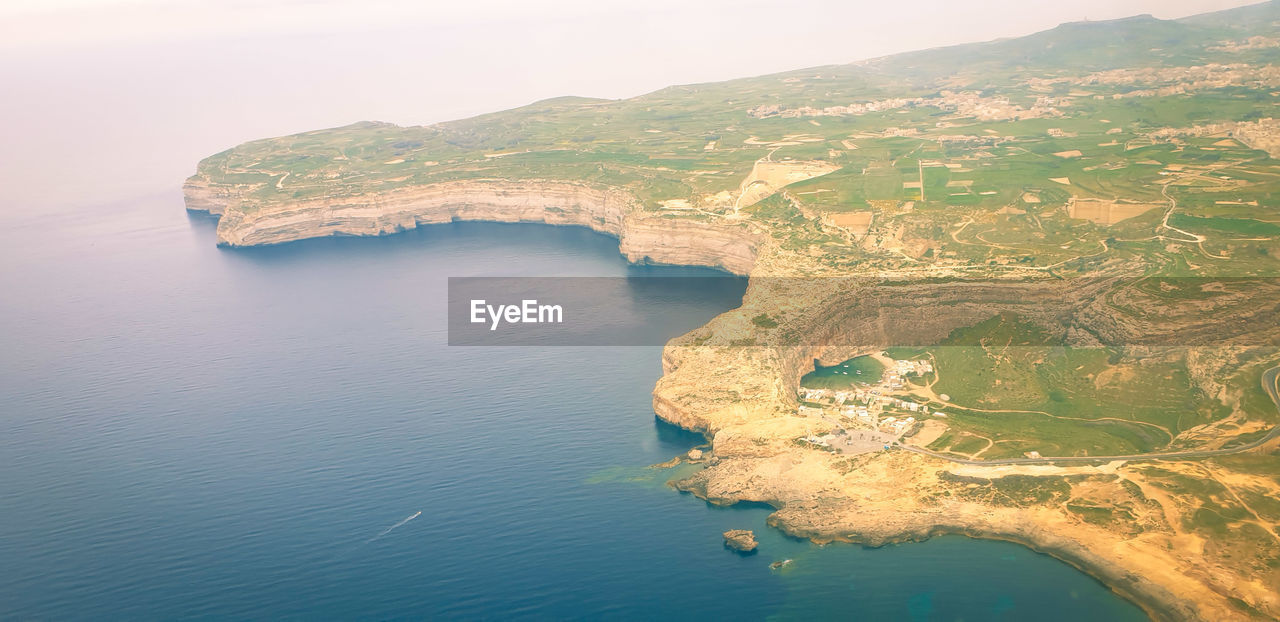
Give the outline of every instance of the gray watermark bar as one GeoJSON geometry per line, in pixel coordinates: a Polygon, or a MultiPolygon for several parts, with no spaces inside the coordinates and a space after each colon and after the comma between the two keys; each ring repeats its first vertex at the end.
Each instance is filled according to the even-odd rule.
{"type": "Polygon", "coordinates": [[[663,345],[672,338],[699,327],[722,312],[739,306],[747,283],[743,277],[716,276],[558,277],[450,277],[448,284],[448,344],[456,346],[644,346],[663,345]]]}
{"type": "Polygon", "coordinates": [[[691,330],[690,344],[756,346],[901,346],[986,345],[997,333],[1007,346],[1280,346],[1280,279],[1256,277],[1092,277],[1027,280],[942,279],[903,281],[863,278],[753,278],[744,300],[745,278],[726,276],[645,276],[641,277],[461,277],[449,278],[448,342],[457,346],[659,346],[691,330]],[[730,312],[731,318],[703,327],[720,312],[730,312]]]}

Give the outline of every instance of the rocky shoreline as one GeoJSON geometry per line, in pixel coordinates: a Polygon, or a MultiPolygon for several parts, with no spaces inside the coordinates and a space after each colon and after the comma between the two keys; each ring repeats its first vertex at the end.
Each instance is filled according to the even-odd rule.
{"type": "MultiPolygon", "coordinates": [[[[1137,605],[1153,620],[1206,620],[1205,609],[1140,573],[1114,562],[1089,547],[1085,541],[1039,526],[1034,518],[1014,512],[999,512],[995,520],[981,517],[977,507],[943,516],[934,516],[888,510],[894,516],[886,516],[886,509],[848,506],[822,507],[822,502],[721,496],[707,490],[708,481],[695,476],[674,482],[674,487],[716,505],[729,506],[744,502],[765,503],[774,507],[776,511],[768,517],[767,524],[791,536],[807,539],[819,544],[838,542],[876,548],[891,545],[925,541],[936,536],[954,535],[1015,543],[1064,562],[1098,580],[1118,595],[1137,605]]],[[[1233,616],[1212,617],[1208,619],[1228,619],[1233,616]]]]}
{"type": "MultiPolygon", "coordinates": [[[[851,354],[848,347],[813,345],[780,347],[746,346],[761,332],[750,320],[767,289],[753,278],[742,308],[721,315],[703,328],[672,341],[663,351],[664,374],[653,391],[656,416],[679,427],[703,433],[711,442],[705,468],[676,487],[713,503],[765,502],[777,508],[768,523],[790,534],[819,542],[844,541],[873,546],[950,534],[1012,541],[1053,556],[1090,574],[1158,619],[1223,619],[1242,616],[1225,589],[1210,577],[1182,578],[1186,558],[1163,553],[1155,540],[1133,549],[1104,529],[1063,523],[1060,516],[1041,508],[1010,509],[948,499],[933,507],[922,501],[952,490],[937,482],[949,463],[917,454],[887,451],[852,465],[831,454],[797,447],[790,440],[822,430],[822,421],[795,417],[794,397],[800,376],[813,368],[814,360],[838,360],[851,354]]],[[[715,224],[693,219],[643,213],[627,193],[567,182],[478,180],[407,187],[373,195],[336,199],[315,199],[268,207],[254,206],[232,188],[215,187],[196,175],[184,187],[187,209],[219,215],[218,244],[228,246],[253,246],[335,235],[385,235],[427,224],[457,221],[523,222],[583,226],[619,238],[619,251],[631,262],[715,267],[738,275],[759,275],[779,261],[767,236],[743,223],[715,224]]]]}
{"type": "Polygon", "coordinates": [[[232,247],[268,245],[326,236],[380,236],[414,229],[421,225],[465,221],[583,226],[619,239],[619,250],[629,262],[713,267],[738,275],[748,275],[754,266],[763,236],[745,224],[729,227],[686,218],[644,214],[634,198],[624,191],[559,181],[529,181],[477,180],[402,187],[372,194],[343,197],[326,197],[262,206],[231,188],[216,186],[197,174],[184,183],[185,208],[218,216],[217,244],[232,247]]]}
{"type": "Polygon", "coordinates": [[[978,530],[962,525],[933,524],[915,531],[877,534],[869,532],[865,536],[851,537],[817,533],[807,533],[772,518],[767,521],[769,525],[791,535],[805,538],[820,544],[839,542],[874,548],[901,544],[922,542],[934,537],[953,535],[1014,543],[1059,560],[1094,578],[1121,597],[1137,605],[1153,620],[1192,620],[1199,619],[1194,609],[1168,591],[1099,558],[1088,551],[1075,546],[1054,546],[1015,530],[1004,532],[993,530],[978,530]]]}

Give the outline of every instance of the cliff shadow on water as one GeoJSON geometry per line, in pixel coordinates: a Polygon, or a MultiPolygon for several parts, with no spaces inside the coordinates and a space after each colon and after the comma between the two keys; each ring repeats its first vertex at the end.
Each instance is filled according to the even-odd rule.
{"type": "MultiPolygon", "coordinates": [[[[219,247],[224,256],[260,263],[307,261],[319,258],[368,258],[416,253],[426,247],[459,247],[463,246],[500,247],[506,257],[566,252],[584,258],[582,270],[530,274],[523,262],[509,261],[485,265],[479,270],[469,266],[456,266],[459,274],[494,276],[605,276],[626,278],[630,292],[637,298],[662,298],[672,301],[711,297],[723,303],[723,312],[740,306],[747,287],[747,278],[715,267],[663,264],[647,258],[638,263],[628,261],[620,252],[618,237],[582,226],[536,223],[461,221],[424,225],[389,235],[373,236],[339,234],[257,246],[219,247]],[[602,270],[585,258],[617,257],[617,269],[602,270]],[[716,277],[706,281],[669,277],[716,277]],[[645,280],[652,277],[667,277],[663,280],[645,280]]],[[[218,217],[202,212],[187,210],[188,219],[193,229],[202,234],[216,232],[218,217]]],[[[677,336],[702,325],[705,321],[670,336],[677,336]]]]}
{"type": "Polygon", "coordinates": [[[216,239],[216,230],[219,217],[207,212],[191,210],[185,210],[186,217],[188,222],[195,233],[202,236],[206,236],[211,240],[216,239]]]}
{"type": "Polygon", "coordinates": [[[665,421],[655,415],[653,419],[655,433],[661,446],[672,448],[673,453],[682,453],[694,448],[708,444],[710,440],[702,433],[685,429],[665,421]]]}
{"type": "MultiPolygon", "coordinates": [[[[219,246],[224,256],[240,258],[255,262],[295,261],[335,257],[359,258],[413,253],[425,247],[453,247],[484,242],[486,246],[502,246],[511,257],[523,251],[538,254],[548,253],[548,249],[568,250],[576,255],[606,256],[618,254],[618,238],[580,226],[547,225],[539,223],[502,223],[471,221],[459,221],[422,226],[384,236],[370,236],[337,234],[267,245],[234,247],[219,246]]],[[[217,217],[189,210],[188,214],[193,227],[201,231],[216,232],[217,217]]],[[[510,268],[518,268],[513,262],[510,268]]]]}

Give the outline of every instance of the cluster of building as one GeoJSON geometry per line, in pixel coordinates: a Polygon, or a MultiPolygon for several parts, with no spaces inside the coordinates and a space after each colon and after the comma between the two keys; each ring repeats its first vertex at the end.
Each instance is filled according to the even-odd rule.
{"type": "Polygon", "coordinates": [[[882,419],[879,424],[879,428],[884,431],[894,434],[896,436],[901,436],[915,424],[916,420],[912,415],[901,418],[889,416],[882,419]]]}
{"type": "Polygon", "coordinates": [[[977,92],[968,91],[957,93],[944,91],[930,105],[945,110],[952,111],[961,116],[972,117],[985,121],[1014,120],[1031,119],[1062,116],[1062,112],[1057,108],[1071,105],[1070,98],[1060,98],[1040,97],[1028,108],[1014,103],[1006,96],[984,96],[977,92]]]}
{"type": "Polygon", "coordinates": [[[1280,47],[1280,39],[1258,35],[1253,36],[1241,41],[1222,41],[1216,46],[1207,47],[1208,51],[1240,52],[1245,51],[1267,49],[1280,47]]]}
{"type": "Polygon", "coordinates": [[[931,360],[894,360],[894,369],[899,377],[913,374],[920,376],[933,372],[934,370],[931,360]]]}
{"type": "Polygon", "coordinates": [[[1004,143],[1013,141],[1017,138],[1013,136],[991,135],[944,134],[931,137],[942,144],[951,144],[971,148],[997,146],[1004,143]]]}
{"type": "MultiPolygon", "coordinates": [[[[1040,79],[1035,77],[1026,83],[1033,90],[1049,89],[1056,84],[1067,84],[1073,86],[1128,86],[1145,85],[1153,88],[1127,90],[1110,96],[1117,99],[1133,97],[1162,96],[1181,94],[1195,91],[1236,86],[1263,88],[1272,88],[1280,85],[1280,69],[1272,65],[1253,65],[1241,63],[1211,64],[1194,66],[1133,68],[1106,70],[1081,76],[1040,79]]],[[[1095,95],[1095,99],[1104,99],[1104,95],[1095,95]]]]}
{"type": "Polygon", "coordinates": [[[829,116],[858,116],[876,112],[913,107],[930,107],[952,112],[965,117],[975,117],[981,120],[1014,120],[1061,116],[1059,107],[1072,105],[1070,98],[1040,97],[1029,107],[1022,106],[1003,96],[985,96],[976,91],[942,91],[937,97],[893,98],[821,108],[806,106],[792,108],[776,104],[761,105],[747,110],[749,115],[756,118],[791,118],[829,116]]]}
{"type": "Polygon", "coordinates": [[[1162,128],[1151,133],[1148,137],[1157,142],[1175,142],[1180,137],[1230,136],[1251,148],[1267,151],[1272,157],[1280,157],[1280,120],[1268,117],[1259,120],[1246,122],[1229,122],[1213,123],[1181,128],[1162,128]]]}
{"type": "MultiPolygon", "coordinates": [[[[894,397],[884,393],[902,388],[901,379],[894,382],[885,382],[875,387],[861,388],[837,391],[826,389],[801,389],[801,398],[806,401],[828,407],[840,414],[874,423],[881,412],[888,408],[895,408],[912,412],[928,413],[928,409],[926,405],[894,397]]],[[[826,409],[800,405],[800,414],[814,414],[825,413],[826,409]]]]}
{"type": "Polygon", "coordinates": [[[792,108],[776,104],[770,104],[757,106],[748,110],[750,116],[763,119],[772,117],[789,118],[794,118],[818,116],[857,116],[865,114],[902,108],[913,105],[918,105],[922,98],[892,98],[866,102],[852,103],[847,105],[818,108],[807,106],[792,108]]]}
{"type": "MultiPolygon", "coordinates": [[[[906,387],[905,377],[912,375],[923,375],[935,371],[930,360],[893,360],[887,365],[881,378],[877,383],[851,387],[847,389],[835,389],[802,387],[799,392],[802,403],[799,407],[799,415],[821,418],[839,427],[832,432],[821,436],[811,435],[803,440],[846,454],[855,454],[887,449],[912,430],[918,421],[917,416],[931,414],[929,405],[894,396],[906,387]]],[[[934,411],[933,416],[945,416],[942,412],[934,411]]]]}
{"type": "Polygon", "coordinates": [[[800,388],[800,396],[802,400],[811,404],[819,404],[819,408],[802,404],[799,408],[799,415],[826,415],[828,408],[843,416],[852,418],[872,426],[901,434],[915,422],[914,417],[907,417],[911,423],[902,424],[903,419],[881,419],[880,415],[888,409],[914,413],[929,414],[929,409],[927,405],[896,397],[891,394],[905,388],[905,377],[909,375],[923,375],[933,371],[932,363],[927,360],[895,360],[885,371],[878,384],[840,390],[817,388],[800,388]],[[885,428],[886,421],[890,421],[889,428],[885,428]]]}

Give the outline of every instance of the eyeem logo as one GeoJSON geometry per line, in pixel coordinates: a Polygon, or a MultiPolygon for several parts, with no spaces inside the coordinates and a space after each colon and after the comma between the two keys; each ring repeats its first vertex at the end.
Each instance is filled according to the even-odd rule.
{"type": "Polygon", "coordinates": [[[534,324],[563,322],[563,308],[559,305],[540,305],[536,299],[523,299],[520,304],[504,305],[488,305],[484,299],[470,299],[470,323],[475,324],[482,324],[491,323],[489,330],[495,331],[501,323],[515,324],[520,323],[534,324]]]}

